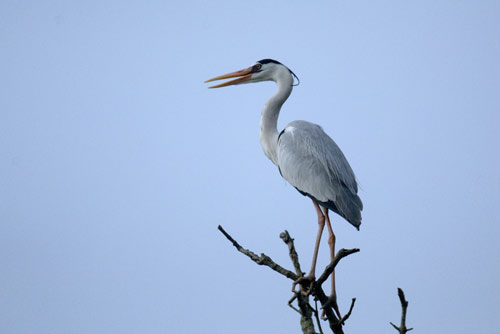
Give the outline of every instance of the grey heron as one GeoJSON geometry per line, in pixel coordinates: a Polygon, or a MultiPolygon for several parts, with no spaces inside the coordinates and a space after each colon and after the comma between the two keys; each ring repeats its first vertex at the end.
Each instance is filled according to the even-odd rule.
{"type": "MultiPolygon", "coordinates": [[[[260,142],[266,156],[277,166],[282,177],[298,190],[301,194],[311,198],[317,214],[318,222],[318,229],[311,268],[309,274],[295,282],[292,288],[298,283],[313,282],[315,278],[315,270],[321,236],[326,222],[329,233],[329,242],[331,260],[335,255],[335,235],[332,229],[329,217],[328,210],[335,212],[359,230],[361,219],[362,203],[358,195],[358,187],[354,173],[343,153],[337,145],[323,130],[319,125],[303,121],[294,121],[285,126],[283,130],[279,132],[277,128],[277,121],[282,106],[292,92],[295,74],[283,64],[275,60],[269,59],[264,59],[245,69],[216,77],[205,81],[208,82],[224,79],[237,78],[208,88],[216,88],[240,84],[252,83],[264,81],[274,81],[277,85],[277,91],[266,103],[261,115],[260,126],[260,142]]],[[[334,308],[338,316],[341,317],[336,301],[335,282],[334,272],[332,274],[332,299],[334,308]]]]}

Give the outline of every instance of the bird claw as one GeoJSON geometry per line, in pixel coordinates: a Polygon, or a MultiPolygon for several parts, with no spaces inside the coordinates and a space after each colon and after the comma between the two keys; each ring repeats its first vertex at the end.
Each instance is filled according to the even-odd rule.
{"type": "Polygon", "coordinates": [[[300,292],[306,296],[310,295],[311,292],[314,285],[316,281],[314,275],[309,275],[307,276],[299,277],[292,285],[292,292],[296,293],[296,294],[300,292]],[[298,291],[295,290],[295,287],[298,285],[303,286],[301,287],[303,288],[298,291]]]}
{"type": "Polygon", "coordinates": [[[328,319],[327,318],[325,313],[325,309],[329,307],[332,307],[334,311],[339,318],[340,322],[342,319],[342,317],[337,303],[337,299],[335,294],[333,294],[329,296],[328,300],[322,307],[323,311],[322,312],[321,318],[324,320],[328,319]]]}

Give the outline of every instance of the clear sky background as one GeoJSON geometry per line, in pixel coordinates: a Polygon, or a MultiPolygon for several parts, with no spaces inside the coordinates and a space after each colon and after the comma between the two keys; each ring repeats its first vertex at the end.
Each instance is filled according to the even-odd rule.
{"type": "MultiPolygon", "coordinates": [[[[362,249],[337,267],[340,310],[346,311],[353,296],[358,299],[345,333],[394,333],[388,322],[400,322],[400,308],[396,287],[403,287],[409,301],[408,324],[418,333],[493,333],[498,331],[500,283],[500,3],[496,1],[175,1],[1,1],[0,12],[0,333],[299,333],[299,316],[287,306],[292,282],[242,256],[216,229],[220,223],[245,247],[265,253],[286,267],[292,268],[279,234],[286,228],[295,239],[304,270],[309,268],[317,226],[313,204],[285,182],[261,150],[258,138],[259,114],[267,98],[275,91],[273,82],[209,90],[203,80],[249,66],[261,58],[275,58],[291,68],[302,80],[282,109],[279,127],[298,118],[321,124],[343,150],[361,183],[360,195],[365,205],[360,233],[336,215],[333,221],[339,247],[362,249]]],[[[319,272],[330,261],[325,237],[319,254],[319,272]]]]}

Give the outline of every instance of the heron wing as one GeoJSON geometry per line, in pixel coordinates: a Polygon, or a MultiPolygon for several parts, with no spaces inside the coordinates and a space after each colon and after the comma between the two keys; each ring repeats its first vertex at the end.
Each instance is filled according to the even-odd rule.
{"type": "Polygon", "coordinates": [[[287,125],[279,135],[277,148],[278,164],[281,175],[301,193],[312,198],[324,206],[333,210],[357,227],[361,222],[362,203],[357,194],[358,188],[354,173],[343,153],[333,140],[318,125],[303,121],[294,121],[287,125]]]}

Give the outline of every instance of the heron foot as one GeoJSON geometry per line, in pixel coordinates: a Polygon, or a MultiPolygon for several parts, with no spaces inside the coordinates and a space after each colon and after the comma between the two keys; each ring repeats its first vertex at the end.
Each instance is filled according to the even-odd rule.
{"type": "Polygon", "coordinates": [[[322,307],[323,310],[321,315],[321,319],[323,320],[327,320],[326,314],[325,313],[325,309],[328,307],[332,307],[340,321],[342,318],[342,316],[339,310],[338,304],[337,301],[336,294],[334,293],[329,296],[328,300],[322,307]]]}
{"type": "Polygon", "coordinates": [[[297,293],[301,292],[302,293],[307,296],[312,292],[312,289],[316,281],[314,275],[306,275],[308,276],[303,276],[298,278],[292,285],[292,292],[297,293]],[[299,285],[303,288],[298,291],[294,290],[297,285],[299,285]]]}

